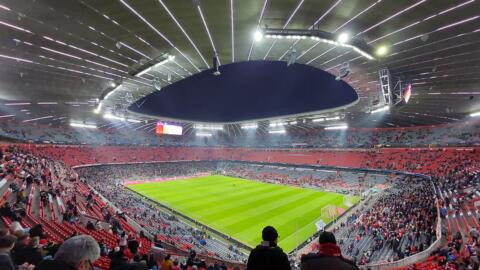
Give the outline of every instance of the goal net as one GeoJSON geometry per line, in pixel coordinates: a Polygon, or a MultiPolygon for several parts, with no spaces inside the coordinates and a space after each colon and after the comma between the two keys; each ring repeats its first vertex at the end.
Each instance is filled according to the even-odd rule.
{"type": "Polygon", "coordinates": [[[346,195],[348,196],[345,196],[343,200],[343,204],[349,208],[356,204],[356,199],[355,197],[351,195],[346,195]]]}
{"type": "Polygon", "coordinates": [[[321,208],[321,215],[322,219],[326,220],[330,220],[335,219],[338,215],[338,213],[336,205],[335,205],[329,204],[331,205],[327,205],[321,208]]]}

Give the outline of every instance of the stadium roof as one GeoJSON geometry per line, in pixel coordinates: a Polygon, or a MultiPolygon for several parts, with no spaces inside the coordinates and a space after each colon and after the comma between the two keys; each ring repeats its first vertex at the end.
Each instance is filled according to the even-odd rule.
{"type": "Polygon", "coordinates": [[[310,115],[309,118],[342,116],[351,126],[366,127],[384,127],[440,124],[467,119],[470,113],[480,110],[480,14],[480,1],[470,0],[455,1],[443,0],[373,0],[369,1],[337,0],[322,1],[306,0],[196,0],[192,1],[164,0],[122,0],[98,1],[92,0],[60,1],[54,0],[32,1],[4,0],[0,2],[0,108],[2,115],[11,115],[18,120],[47,123],[57,122],[67,124],[71,120],[105,123],[101,115],[93,113],[99,98],[115,90],[104,105],[104,112],[120,113],[144,96],[156,91],[155,86],[164,87],[213,67],[213,59],[216,55],[220,66],[250,60],[287,60],[293,41],[285,39],[255,41],[254,34],[258,27],[264,28],[307,29],[313,27],[335,34],[345,33],[363,40],[375,50],[383,46],[389,52],[373,61],[360,56],[348,48],[308,39],[295,42],[294,48],[298,53],[296,62],[327,71],[336,77],[343,62],[349,62],[350,75],[342,79],[357,91],[360,100],[353,106],[323,115],[310,115]],[[408,104],[377,114],[369,113],[376,108],[381,93],[378,70],[386,66],[394,77],[413,84],[412,96],[408,104]],[[143,76],[131,76],[140,66],[166,54],[176,57],[154,68],[143,76]]]}

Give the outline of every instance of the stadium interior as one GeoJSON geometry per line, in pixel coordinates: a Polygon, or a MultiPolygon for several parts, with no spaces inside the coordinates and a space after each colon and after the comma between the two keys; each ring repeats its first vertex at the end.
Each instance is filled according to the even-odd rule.
{"type": "Polygon", "coordinates": [[[109,270],[133,269],[166,270],[271,270],[296,269],[447,270],[480,269],[480,1],[474,0],[225,0],[0,0],[0,270],[90,269],[109,270]],[[258,252],[273,252],[284,259],[282,268],[272,257],[259,258],[258,252]]]}

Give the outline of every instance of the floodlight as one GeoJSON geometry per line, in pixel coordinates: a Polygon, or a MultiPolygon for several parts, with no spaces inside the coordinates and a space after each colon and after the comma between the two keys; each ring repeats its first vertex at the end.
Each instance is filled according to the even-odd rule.
{"type": "Polygon", "coordinates": [[[379,56],[383,56],[387,54],[388,52],[388,48],[385,46],[381,46],[377,49],[376,54],[379,56]]]}
{"type": "Polygon", "coordinates": [[[256,42],[257,40],[257,42],[262,40],[263,38],[263,34],[262,32],[257,30],[254,34],[254,38],[256,42]]]}
{"type": "Polygon", "coordinates": [[[348,33],[344,32],[340,34],[337,39],[338,42],[344,44],[342,43],[347,43],[349,41],[350,37],[348,33]]]}

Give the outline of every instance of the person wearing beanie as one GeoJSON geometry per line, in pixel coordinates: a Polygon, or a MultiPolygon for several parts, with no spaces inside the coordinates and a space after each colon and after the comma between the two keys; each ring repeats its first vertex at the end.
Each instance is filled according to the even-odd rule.
{"type": "Polygon", "coordinates": [[[312,253],[307,255],[302,256],[301,261],[301,270],[315,270],[319,269],[326,270],[358,270],[358,269],[354,262],[344,258],[341,253],[341,249],[337,245],[335,237],[333,233],[324,231],[319,235],[319,252],[316,254],[312,253]]]}
{"type": "Polygon", "coordinates": [[[248,259],[247,266],[247,270],[292,270],[287,256],[280,247],[277,246],[278,234],[275,228],[268,226],[263,229],[262,234],[262,243],[252,250],[248,259]]]}

